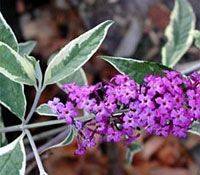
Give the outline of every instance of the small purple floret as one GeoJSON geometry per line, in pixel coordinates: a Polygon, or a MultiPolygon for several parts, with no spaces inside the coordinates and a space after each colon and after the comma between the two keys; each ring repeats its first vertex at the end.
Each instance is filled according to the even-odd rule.
{"type": "Polygon", "coordinates": [[[66,84],[63,88],[67,94],[67,103],[62,103],[59,98],[55,98],[51,101],[47,102],[52,111],[58,115],[58,119],[63,119],[68,124],[73,125],[77,132],[77,138],[78,148],[74,154],[83,155],[87,148],[95,147],[97,140],[103,140],[117,142],[125,139],[128,144],[138,138],[140,129],[144,129],[147,133],[165,137],[172,135],[182,138],[187,136],[187,132],[193,121],[200,121],[200,74],[195,72],[188,77],[183,76],[182,74],[175,71],[163,71],[166,75],[162,77],[157,75],[149,75],[144,78],[144,83],[140,85],[126,75],[118,75],[114,77],[108,82],[103,84],[99,83],[95,85],[79,86],[74,83],[66,84]],[[86,121],[77,119],[80,110],[83,110],[95,117],[86,121]]]}

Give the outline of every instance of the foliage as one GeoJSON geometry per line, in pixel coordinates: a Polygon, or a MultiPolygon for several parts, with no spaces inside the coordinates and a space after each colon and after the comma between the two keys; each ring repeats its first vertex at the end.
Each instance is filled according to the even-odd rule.
{"type": "Polygon", "coordinates": [[[193,40],[192,32],[195,28],[195,16],[191,6],[188,1],[189,0],[175,0],[175,5],[173,10],[171,14],[171,20],[168,26],[165,31],[165,34],[167,38],[167,42],[165,45],[162,49],[162,63],[167,66],[172,67],[174,67],[181,58],[184,55],[191,45],[193,40]]]}
{"type": "Polygon", "coordinates": [[[195,41],[195,43],[196,47],[200,48],[200,31],[196,30],[194,32],[193,30],[193,34],[195,41]]]}
{"type": "Polygon", "coordinates": [[[170,70],[169,68],[158,63],[154,62],[150,62],[141,60],[137,60],[129,58],[113,57],[105,56],[101,57],[112,65],[121,73],[126,74],[133,78],[137,83],[142,83],[145,76],[146,75],[150,74],[155,75],[163,75],[162,69],[163,70],[170,70]]]}
{"type": "MultiPolygon", "coordinates": [[[[0,103],[18,117],[22,123],[16,126],[4,127],[3,120],[0,112],[0,174],[8,174],[25,175],[26,155],[24,149],[24,137],[28,137],[30,143],[34,153],[40,174],[47,174],[43,168],[39,155],[42,152],[38,152],[33,138],[29,130],[31,128],[35,128],[49,125],[64,124],[66,121],[51,120],[46,122],[33,124],[29,123],[35,111],[41,115],[58,116],[52,112],[47,104],[43,104],[37,107],[40,96],[47,85],[56,84],[60,87],[66,83],[75,82],[79,85],[87,85],[87,80],[84,71],[81,67],[91,58],[100,46],[105,38],[108,31],[113,22],[109,20],[102,23],[70,42],[56,54],[50,62],[43,77],[39,61],[33,57],[29,55],[36,45],[36,41],[28,41],[24,43],[18,43],[13,31],[0,13],[0,103]],[[36,95],[30,111],[26,111],[26,98],[24,92],[24,85],[33,86],[36,91],[36,95]],[[6,145],[7,142],[4,133],[13,131],[21,131],[22,134],[16,139],[6,145]]],[[[170,69],[174,67],[192,44],[193,39],[195,39],[195,46],[200,47],[199,40],[200,36],[199,31],[195,30],[195,16],[190,4],[187,0],[175,0],[175,6],[172,13],[170,22],[165,32],[167,40],[166,44],[162,49],[162,64],[127,58],[112,57],[106,56],[101,57],[112,65],[121,73],[130,75],[137,83],[142,83],[144,76],[151,74],[162,75],[162,70],[170,69]]],[[[48,149],[55,147],[67,145],[71,143],[76,135],[77,129],[70,125],[66,125],[64,130],[66,137],[59,143],[47,148],[48,149]]],[[[128,147],[127,154],[127,158],[130,163],[133,155],[140,150],[140,145],[134,143],[128,147]]],[[[190,133],[199,135],[199,123],[196,122],[191,126],[190,133]]],[[[92,116],[85,112],[84,120],[91,120],[92,116]]]]}

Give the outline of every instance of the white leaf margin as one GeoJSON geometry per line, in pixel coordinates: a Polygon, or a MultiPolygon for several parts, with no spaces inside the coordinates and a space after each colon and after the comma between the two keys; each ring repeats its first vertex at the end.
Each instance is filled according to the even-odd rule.
{"type": "Polygon", "coordinates": [[[16,51],[18,52],[19,50],[18,42],[16,37],[13,31],[4,18],[1,12],[0,13],[0,18],[2,21],[5,27],[9,30],[12,35],[14,40],[17,45],[18,46],[16,51]]]}
{"type": "Polygon", "coordinates": [[[174,0],[175,2],[175,4],[170,16],[170,22],[167,27],[164,34],[165,34],[166,38],[167,36],[167,41],[161,50],[162,58],[162,64],[169,67],[173,67],[179,62],[181,58],[189,48],[190,47],[192,43],[194,38],[193,39],[192,33],[195,27],[196,19],[196,18],[193,11],[192,7],[188,1],[189,0],[185,0],[185,2],[182,2],[184,0],[174,0]],[[169,44],[170,44],[173,39],[172,31],[174,30],[172,26],[173,21],[177,20],[177,15],[179,7],[181,2],[184,3],[187,3],[188,5],[188,9],[190,12],[192,16],[193,20],[191,26],[190,34],[189,35],[186,42],[187,46],[182,52],[182,54],[178,56],[179,57],[168,65],[166,64],[167,62],[167,56],[166,58],[167,52],[168,50],[166,49],[168,45],[169,44]]]}
{"type": "Polygon", "coordinates": [[[52,146],[48,147],[42,151],[42,153],[47,151],[48,150],[60,147],[64,147],[72,143],[77,135],[77,133],[74,127],[69,125],[67,125],[65,130],[62,132],[68,132],[67,135],[63,140],[64,141],[59,142],[59,143],[52,146]],[[70,140],[70,142],[66,143],[66,142],[69,138],[70,140]]]}
{"type": "MultiPolygon", "coordinates": [[[[7,104],[2,101],[1,100],[0,98],[0,104],[1,104],[5,107],[15,115],[21,120],[23,120],[17,116],[17,115],[18,114],[13,111],[12,110],[7,104]]],[[[22,88],[22,92],[24,93],[22,93],[24,100],[25,104],[24,102],[24,110],[25,108],[26,109],[27,104],[26,95],[25,97],[24,89],[24,85],[20,83],[19,83],[22,88]]],[[[25,114],[26,110],[25,110],[24,111],[22,118],[26,115],[25,114]]]]}
{"type": "Polygon", "coordinates": [[[58,115],[57,114],[52,112],[50,107],[49,106],[47,103],[42,103],[44,104],[39,105],[36,110],[36,114],[37,113],[40,115],[49,116],[53,116],[57,117],[58,115]],[[49,109],[51,112],[52,113],[47,113],[45,110],[45,112],[41,110],[44,108],[49,108],[49,109]]]}
{"type": "MultiPolygon", "coordinates": [[[[106,21],[101,23],[92,29],[84,33],[78,37],[71,41],[64,47],[53,57],[48,66],[45,72],[44,83],[45,84],[47,85],[55,83],[55,81],[51,82],[53,81],[48,82],[51,78],[51,70],[60,63],[64,60],[66,60],[62,58],[64,57],[64,58],[66,57],[65,54],[70,52],[71,49],[78,44],[79,45],[90,37],[92,33],[93,33],[99,28],[106,23],[110,23],[104,28],[104,32],[103,36],[100,41],[98,45],[95,49],[90,52],[87,57],[89,58],[97,51],[99,47],[102,43],[105,38],[110,27],[113,23],[113,21],[109,20],[106,21]]],[[[61,80],[75,72],[77,70],[85,64],[88,60],[89,59],[85,59],[77,68],[68,75],[64,77],[60,77],[56,82],[61,80]]]]}
{"type": "MultiPolygon", "coordinates": [[[[30,79],[36,84],[35,73],[33,65],[27,60],[14,50],[8,45],[0,41],[0,46],[2,46],[2,45],[8,48],[12,54],[16,57],[16,61],[18,61],[22,67],[23,67],[27,74],[30,79]]],[[[25,83],[27,82],[20,82],[15,80],[18,78],[18,77],[12,74],[5,69],[1,67],[0,68],[0,72],[6,76],[14,81],[21,83],[27,84],[25,83]]],[[[29,84],[32,85],[34,84],[29,84]]]]}
{"type": "Polygon", "coordinates": [[[19,43],[19,49],[18,53],[23,56],[26,55],[30,55],[30,54],[33,50],[37,44],[37,42],[32,40],[28,41],[19,43]],[[23,50],[29,51],[26,53],[21,54],[19,53],[23,51],[23,52],[25,51],[23,50]]]}
{"type": "MultiPolygon", "coordinates": [[[[83,70],[83,68],[79,68],[79,70],[82,76],[82,78],[84,82],[84,85],[88,85],[88,82],[85,71],[83,70]]],[[[62,81],[63,79],[56,83],[57,85],[61,90],[63,90],[63,84],[60,83],[60,81],[62,81]]],[[[69,77],[67,76],[66,78],[69,77]]],[[[78,71],[78,70],[77,70],[78,71]]],[[[72,75],[72,74],[71,75],[72,75]]],[[[70,76],[70,75],[69,75],[70,76]]],[[[64,79],[65,79],[65,78],[64,79]]],[[[65,91],[64,92],[65,92],[65,91]]]]}
{"type": "Polygon", "coordinates": [[[23,160],[21,169],[19,170],[19,174],[21,175],[25,175],[26,161],[26,157],[25,148],[23,142],[23,140],[24,134],[21,135],[16,139],[12,142],[5,146],[0,148],[0,156],[1,156],[11,151],[15,148],[18,143],[20,144],[20,147],[23,154],[23,160]]]}

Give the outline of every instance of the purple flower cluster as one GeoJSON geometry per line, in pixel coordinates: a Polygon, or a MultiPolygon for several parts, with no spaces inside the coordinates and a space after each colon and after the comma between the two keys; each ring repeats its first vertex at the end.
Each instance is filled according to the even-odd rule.
{"type": "Polygon", "coordinates": [[[54,98],[53,101],[49,101],[48,103],[53,112],[57,113],[59,119],[64,119],[66,123],[74,126],[77,131],[77,138],[78,148],[75,153],[78,154],[84,154],[86,149],[96,145],[97,140],[103,140],[117,142],[124,140],[128,143],[130,143],[138,137],[141,128],[150,134],[161,136],[167,136],[171,134],[177,137],[186,137],[187,131],[194,120],[200,120],[200,74],[194,72],[190,77],[185,77],[180,73],[173,71],[164,71],[165,76],[149,75],[144,78],[144,82],[141,86],[125,75],[118,75],[113,78],[107,83],[99,83],[95,85],[78,86],[74,83],[67,84],[62,88],[67,92],[66,103],[62,103],[59,98],[54,98]],[[88,120],[84,121],[78,118],[81,109],[94,116],[88,120]]]}

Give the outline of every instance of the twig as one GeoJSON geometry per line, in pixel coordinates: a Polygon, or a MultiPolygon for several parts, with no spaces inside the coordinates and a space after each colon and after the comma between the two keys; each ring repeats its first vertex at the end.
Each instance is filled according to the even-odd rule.
{"type": "MultiPolygon", "coordinates": [[[[51,140],[40,147],[38,149],[39,154],[43,153],[43,151],[47,149],[47,148],[57,144],[62,141],[63,141],[63,140],[67,135],[68,133],[65,131],[62,132],[55,137],[56,138],[51,139],[51,140]]],[[[34,159],[34,155],[35,154],[31,153],[27,155],[26,160],[28,161],[32,159],[33,157],[34,159]]]]}
{"type": "Polygon", "coordinates": [[[23,128],[28,129],[41,127],[54,125],[61,124],[65,124],[67,123],[63,120],[49,120],[51,121],[41,122],[40,122],[32,124],[27,125],[23,128]]]}
{"type": "Polygon", "coordinates": [[[182,72],[182,73],[187,75],[190,74],[195,71],[199,71],[200,69],[200,64],[199,64],[192,66],[192,67],[187,69],[183,71],[182,72]]]}
{"type": "Polygon", "coordinates": [[[45,171],[41,160],[37,149],[31,134],[29,130],[26,129],[25,132],[28,138],[34,154],[37,164],[39,169],[40,175],[47,175],[47,173],[45,171]]]}
{"type": "MultiPolygon", "coordinates": [[[[48,137],[56,134],[64,130],[65,128],[66,130],[66,126],[62,126],[62,127],[57,128],[43,132],[33,136],[34,141],[38,141],[48,137]]],[[[24,144],[27,144],[28,143],[28,139],[25,139],[24,142],[24,144]]]]}
{"type": "MultiPolygon", "coordinates": [[[[1,128],[0,129],[0,133],[12,132],[17,131],[23,131],[25,129],[35,128],[47,126],[60,124],[64,124],[66,122],[63,120],[51,120],[49,121],[36,123],[32,124],[22,125],[17,125],[9,127],[1,128]]],[[[94,116],[89,117],[87,116],[79,116],[81,117],[76,117],[75,120],[77,120],[84,121],[85,119],[90,120],[96,117],[94,116]]],[[[112,116],[115,116],[120,115],[124,113],[129,111],[129,109],[122,109],[124,110],[120,110],[113,113],[112,116]]]]}
{"type": "Polygon", "coordinates": [[[28,113],[27,117],[25,121],[23,121],[22,125],[26,125],[30,120],[32,118],[33,114],[34,113],[38,103],[39,99],[41,95],[42,91],[43,90],[39,89],[36,91],[36,97],[35,95],[34,101],[29,113],[28,113]]]}
{"type": "Polygon", "coordinates": [[[38,164],[34,161],[31,163],[29,163],[26,169],[26,175],[30,175],[29,174],[37,165],[38,164]]]}
{"type": "Polygon", "coordinates": [[[22,126],[23,125],[17,125],[9,127],[1,128],[0,129],[0,133],[12,132],[17,131],[23,131],[25,129],[37,128],[47,126],[61,124],[65,124],[65,121],[63,120],[49,120],[51,121],[40,122],[26,125],[22,126]]]}
{"type": "Polygon", "coordinates": [[[112,112],[112,116],[115,116],[122,115],[122,114],[130,111],[130,109],[121,109],[123,110],[119,110],[113,113],[112,112]]]}
{"type": "Polygon", "coordinates": [[[181,64],[176,66],[176,70],[181,72],[182,73],[186,75],[188,75],[193,72],[195,71],[199,71],[200,69],[200,63],[197,61],[192,61],[194,62],[190,62],[186,64],[181,64]]]}
{"type": "Polygon", "coordinates": [[[1,128],[0,129],[0,133],[14,132],[17,131],[22,131],[21,125],[16,125],[14,126],[7,127],[1,128]]]}

